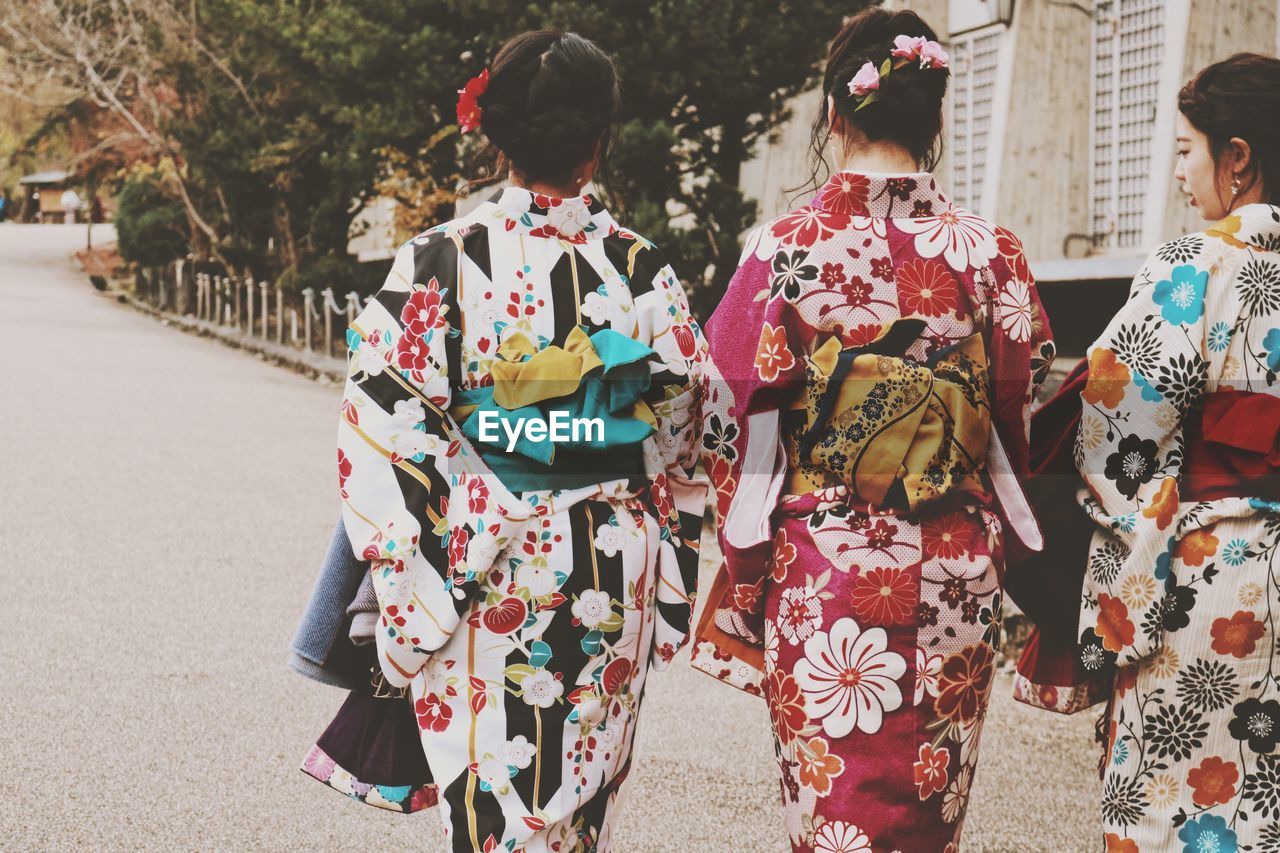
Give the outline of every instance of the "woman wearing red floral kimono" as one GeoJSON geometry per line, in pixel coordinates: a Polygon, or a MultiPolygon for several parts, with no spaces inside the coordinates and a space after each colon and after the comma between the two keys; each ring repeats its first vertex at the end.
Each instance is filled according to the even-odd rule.
{"type": "Polygon", "coordinates": [[[935,162],[948,60],[930,28],[914,13],[872,9],[849,21],[831,44],[824,79],[825,108],[814,131],[817,150],[829,135],[840,167],[809,204],[763,225],[749,235],[739,268],[707,330],[717,377],[704,390],[704,462],[716,486],[725,562],[709,595],[694,653],[694,666],[767,700],[771,711],[788,833],[796,851],[951,850],[958,842],[976,764],[999,630],[1004,540],[1010,523],[1033,548],[1039,535],[1016,481],[1027,465],[1026,407],[1052,356],[1052,343],[1019,242],[1013,235],[952,204],[927,169],[935,162]]]}

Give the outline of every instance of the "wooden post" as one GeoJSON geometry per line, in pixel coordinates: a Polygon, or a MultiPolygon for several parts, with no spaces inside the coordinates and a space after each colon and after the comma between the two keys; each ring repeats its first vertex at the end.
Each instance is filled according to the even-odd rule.
{"type": "Polygon", "coordinates": [[[333,305],[333,293],[332,288],[326,288],[323,292],[324,299],[323,302],[324,322],[325,338],[325,354],[332,357],[332,331],[333,305]]]}
{"type": "Polygon", "coordinates": [[[310,352],[312,347],[312,320],[314,293],[313,288],[307,288],[302,291],[304,299],[304,306],[303,310],[304,322],[304,347],[307,352],[310,352]]]}
{"type": "Polygon", "coordinates": [[[261,303],[261,338],[265,341],[269,339],[269,329],[268,325],[269,321],[268,283],[264,281],[259,283],[259,288],[261,303]]]}
{"type": "Polygon", "coordinates": [[[184,313],[185,303],[185,290],[184,286],[185,259],[179,258],[174,263],[174,313],[181,315],[184,313]]]}
{"type": "Polygon", "coordinates": [[[247,304],[247,323],[245,330],[248,335],[252,336],[254,325],[254,311],[255,305],[254,282],[252,276],[248,274],[245,284],[245,300],[247,304]]]}

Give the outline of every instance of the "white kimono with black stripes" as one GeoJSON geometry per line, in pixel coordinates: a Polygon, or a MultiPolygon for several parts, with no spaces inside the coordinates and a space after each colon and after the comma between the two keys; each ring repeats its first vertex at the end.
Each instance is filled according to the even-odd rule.
{"type": "Polygon", "coordinates": [[[705,484],[692,478],[701,429],[699,381],[707,347],[677,277],[654,244],[620,227],[594,197],[552,199],[512,186],[460,219],[430,229],[400,248],[386,283],[348,330],[349,368],[339,432],[339,475],[345,525],[357,555],[370,560],[381,611],[377,640],[380,664],[390,683],[409,686],[449,837],[455,850],[565,850],[610,847],[618,787],[630,769],[630,750],[647,672],[668,662],[687,637],[697,575],[698,541],[705,501],[705,484]],[[627,465],[644,473],[569,490],[509,491],[460,432],[456,395],[487,384],[499,347],[516,333],[539,347],[561,346],[579,325],[589,334],[609,327],[653,348],[651,385],[643,395],[657,424],[627,465]]]}

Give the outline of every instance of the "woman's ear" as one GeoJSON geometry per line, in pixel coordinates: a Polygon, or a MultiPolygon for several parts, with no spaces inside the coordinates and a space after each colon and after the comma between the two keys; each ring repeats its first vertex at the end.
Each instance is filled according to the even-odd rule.
{"type": "Polygon", "coordinates": [[[1228,142],[1224,154],[1223,161],[1228,167],[1233,177],[1237,177],[1250,170],[1252,163],[1252,156],[1251,147],[1247,141],[1238,137],[1233,137],[1228,142]]]}

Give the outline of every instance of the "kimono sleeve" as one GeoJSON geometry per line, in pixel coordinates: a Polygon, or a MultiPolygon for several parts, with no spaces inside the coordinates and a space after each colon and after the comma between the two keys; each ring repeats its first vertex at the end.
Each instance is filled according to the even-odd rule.
{"type": "MultiPolygon", "coordinates": [[[[719,538],[729,577],[734,584],[755,584],[763,575],[772,549],[768,547],[739,548],[732,537],[726,537],[725,519],[744,487],[766,486],[775,471],[779,411],[786,408],[803,386],[805,346],[813,334],[781,292],[776,292],[769,264],[747,251],[729,283],[726,294],[709,323],[710,361],[704,383],[704,411],[703,462],[715,488],[719,538]],[[759,433],[753,442],[751,434],[753,428],[759,433]]],[[[760,511],[766,513],[772,509],[761,504],[760,511]]]]}
{"type": "MultiPolygon", "coordinates": [[[[1045,541],[1023,487],[1030,475],[1030,417],[1038,394],[1052,366],[1055,353],[1052,331],[1021,242],[1008,230],[995,227],[998,256],[989,267],[996,287],[985,298],[986,306],[974,306],[983,314],[991,314],[988,323],[988,374],[992,382],[993,441],[988,448],[987,468],[1006,536],[1003,540],[1006,557],[1015,563],[1040,550],[1045,541]]],[[[974,294],[979,302],[985,300],[981,290],[974,294]]]]}
{"type": "Polygon", "coordinates": [[[451,396],[448,338],[453,335],[448,292],[421,257],[423,237],[399,250],[386,282],[348,329],[349,362],[338,435],[339,486],[345,525],[355,556],[369,560],[380,611],[379,629],[375,633],[380,663],[389,682],[401,687],[410,681],[431,652],[441,647],[456,629],[485,573],[511,540],[522,534],[533,509],[513,496],[484,465],[447,412],[451,396]]]}
{"type": "Polygon", "coordinates": [[[1101,529],[1094,533],[1084,584],[1080,626],[1083,654],[1126,666],[1153,653],[1178,603],[1196,593],[1172,572],[1180,510],[1179,488],[1183,458],[1183,420],[1199,400],[1207,380],[1208,365],[1205,355],[1205,292],[1210,272],[1196,260],[1169,261],[1178,255],[1157,249],[1135,278],[1128,300],[1089,352],[1089,379],[1082,393],[1082,415],[1076,438],[1076,460],[1086,487],[1080,494],[1085,510],[1101,529]]]}
{"type": "Polygon", "coordinates": [[[1030,412],[1051,367],[1056,353],[1052,330],[1021,242],[1012,232],[997,226],[995,230],[999,258],[991,267],[998,287],[993,306],[998,334],[991,352],[997,385],[995,396],[997,410],[994,414],[1009,439],[1021,438],[1014,453],[1019,473],[1024,476],[1028,472],[1022,465],[1025,459],[1020,452],[1022,444],[1030,440],[1030,412]]]}
{"type": "Polygon", "coordinates": [[[760,693],[763,667],[763,586],[774,551],[772,515],[786,463],[781,451],[779,417],[803,386],[805,348],[814,335],[775,284],[770,265],[751,250],[754,234],[709,325],[710,357],[704,372],[704,411],[702,461],[715,490],[718,541],[722,562],[710,589],[699,621],[692,665],[697,669],[748,692],[760,693]]]}
{"type": "MultiPolygon", "coordinates": [[[[1001,228],[997,228],[997,246],[1004,259],[1009,282],[1004,289],[1009,295],[1001,303],[1001,319],[1007,334],[1016,322],[1029,337],[1030,361],[1030,383],[1027,396],[1028,403],[1035,401],[1045,381],[1056,354],[1053,332],[1022,244],[1013,234],[1001,228]]],[[[1025,419],[1029,437],[1029,414],[1025,419]]]]}
{"type": "Polygon", "coordinates": [[[708,506],[709,482],[696,472],[702,435],[703,372],[708,358],[708,346],[700,326],[690,313],[687,297],[671,266],[665,264],[654,277],[652,290],[643,295],[641,319],[658,359],[653,365],[653,380],[646,398],[656,419],[655,442],[660,459],[656,466],[668,489],[678,525],[664,529],[656,583],[656,620],[652,664],[661,671],[687,641],[697,588],[701,533],[708,506]]]}

